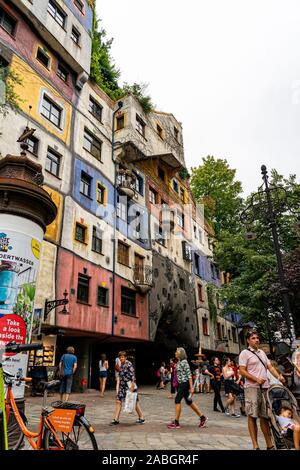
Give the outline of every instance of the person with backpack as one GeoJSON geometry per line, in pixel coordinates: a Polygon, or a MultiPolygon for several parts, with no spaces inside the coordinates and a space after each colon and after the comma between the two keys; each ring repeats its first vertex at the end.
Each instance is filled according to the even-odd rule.
{"type": "Polygon", "coordinates": [[[59,371],[61,376],[60,395],[60,400],[67,402],[69,398],[71,391],[73,380],[73,376],[77,368],[77,358],[74,353],[75,353],[75,349],[71,346],[67,348],[66,353],[62,355],[59,364],[59,371]]]}

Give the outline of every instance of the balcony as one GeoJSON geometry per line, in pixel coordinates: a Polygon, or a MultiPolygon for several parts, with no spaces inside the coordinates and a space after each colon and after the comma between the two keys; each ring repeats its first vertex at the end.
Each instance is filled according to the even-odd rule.
{"type": "Polygon", "coordinates": [[[150,266],[135,266],[133,270],[134,282],[135,286],[140,290],[142,294],[145,294],[150,291],[153,286],[153,271],[152,266],[148,265],[150,266]]]}
{"type": "Polygon", "coordinates": [[[129,170],[125,169],[119,169],[117,175],[117,186],[118,190],[124,194],[129,198],[132,199],[135,193],[136,179],[136,178],[134,174],[129,170]]]}

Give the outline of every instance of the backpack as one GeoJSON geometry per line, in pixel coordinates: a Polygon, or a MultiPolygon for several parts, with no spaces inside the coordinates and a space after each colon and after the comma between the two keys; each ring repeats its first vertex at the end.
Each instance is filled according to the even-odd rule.
{"type": "Polygon", "coordinates": [[[161,374],[161,372],[159,368],[156,373],[157,378],[160,378],[161,374]]]}

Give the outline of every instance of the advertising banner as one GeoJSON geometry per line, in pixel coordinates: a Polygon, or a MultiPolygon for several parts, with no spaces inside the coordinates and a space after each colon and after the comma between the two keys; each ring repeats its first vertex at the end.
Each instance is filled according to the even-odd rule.
{"type": "MultiPolygon", "coordinates": [[[[43,233],[39,226],[28,220],[18,217],[14,217],[15,224],[22,228],[23,232],[9,228],[4,228],[3,224],[5,216],[1,216],[0,229],[0,350],[3,351],[4,347],[7,343],[15,341],[17,343],[22,344],[30,342],[33,316],[37,274],[39,265],[41,242],[43,233]]],[[[28,353],[6,354],[4,369],[13,374],[19,373],[26,376],[28,353]]],[[[14,386],[14,393],[17,398],[24,397],[24,385],[14,386]]]]}

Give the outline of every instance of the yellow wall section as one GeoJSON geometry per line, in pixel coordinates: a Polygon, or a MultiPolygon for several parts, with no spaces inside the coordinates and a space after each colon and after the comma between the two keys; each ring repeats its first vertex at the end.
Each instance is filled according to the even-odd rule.
{"type": "Polygon", "coordinates": [[[51,241],[58,242],[59,240],[61,224],[62,216],[62,205],[63,199],[61,195],[56,191],[46,186],[43,186],[43,190],[44,189],[50,194],[53,201],[57,207],[57,215],[54,221],[48,226],[45,234],[45,238],[51,241]]]}
{"type": "Polygon", "coordinates": [[[12,61],[12,69],[22,77],[22,84],[20,85],[16,84],[14,88],[15,93],[19,96],[21,100],[19,103],[20,108],[26,113],[29,114],[29,105],[31,105],[32,109],[30,113],[31,117],[35,119],[45,127],[50,133],[55,135],[69,146],[70,139],[70,128],[71,112],[72,112],[70,104],[65,100],[62,97],[55,89],[40,76],[27,64],[18,57],[14,55],[12,61]],[[56,127],[40,115],[39,110],[39,103],[41,96],[41,89],[49,90],[52,97],[57,97],[58,103],[63,105],[65,110],[64,128],[61,130],[56,129],[56,127]]]}

